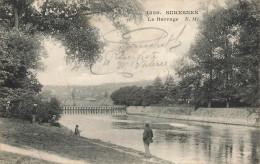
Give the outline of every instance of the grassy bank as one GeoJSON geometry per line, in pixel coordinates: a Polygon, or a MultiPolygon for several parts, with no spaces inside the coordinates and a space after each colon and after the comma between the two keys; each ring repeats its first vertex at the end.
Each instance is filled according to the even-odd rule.
{"type": "Polygon", "coordinates": [[[137,106],[131,106],[127,108],[127,113],[130,114],[147,115],[145,116],[157,117],[177,119],[184,120],[196,121],[214,123],[228,124],[237,125],[249,126],[258,127],[260,126],[260,109],[258,108],[200,108],[196,110],[195,111],[193,107],[165,107],[149,106],[145,107],[137,106]]]}
{"type": "MultiPolygon", "coordinates": [[[[144,159],[144,153],[128,148],[123,147],[93,139],[89,139],[81,137],[75,137],[72,132],[62,126],[61,128],[49,126],[49,124],[40,125],[36,124],[31,124],[30,122],[16,119],[6,119],[0,118],[1,139],[0,137],[1,143],[22,148],[29,149],[35,149],[58,155],[64,157],[74,160],[80,160],[85,161],[89,163],[104,163],[108,164],[125,163],[170,163],[170,162],[154,157],[150,159],[144,159]]],[[[17,156],[13,154],[7,155],[6,152],[1,152],[0,157],[1,163],[7,163],[12,159],[19,159],[21,158],[18,154],[17,156]]],[[[36,159],[32,159],[37,163],[45,163],[41,161],[36,159]]]]}
{"type": "Polygon", "coordinates": [[[29,164],[27,163],[34,164],[56,164],[54,163],[43,160],[38,159],[29,157],[27,156],[17,154],[13,154],[8,152],[0,151],[0,163],[3,164],[20,164],[25,163],[29,164]]]}

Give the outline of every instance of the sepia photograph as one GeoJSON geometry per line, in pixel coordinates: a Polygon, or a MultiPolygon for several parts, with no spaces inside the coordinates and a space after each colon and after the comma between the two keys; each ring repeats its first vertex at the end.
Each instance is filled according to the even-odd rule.
{"type": "Polygon", "coordinates": [[[260,4],[258,0],[0,0],[0,164],[7,164],[260,164],[260,159],[260,45],[260,4]]]}

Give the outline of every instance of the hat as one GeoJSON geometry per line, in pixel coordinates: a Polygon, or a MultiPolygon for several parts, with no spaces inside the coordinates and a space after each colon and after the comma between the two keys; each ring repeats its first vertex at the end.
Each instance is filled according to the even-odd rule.
{"type": "Polygon", "coordinates": [[[149,123],[145,123],[145,126],[149,127],[149,123]]]}

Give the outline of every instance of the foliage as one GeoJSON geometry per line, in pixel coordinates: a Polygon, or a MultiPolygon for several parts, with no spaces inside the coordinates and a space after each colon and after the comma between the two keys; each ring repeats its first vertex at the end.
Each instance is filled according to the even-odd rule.
{"type": "Polygon", "coordinates": [[[259,3],[254,0],[249,1],[243,0],[238,2],[234,1],[227,2],[225,6],[215,3],[212,10],[208,10],[212,8],[210,3],[205,4],[203,7],[205,11],[202,20],[199,25],[199,31],[194,42],[190,47],[189,51],[185,57],[177,62],[175,70],[181,79],[176,85],[172,78],[168,76],[163,86],[162,81],[158,76],[152,85],[139,90],[143,95],[142,105],[167,104],[186,103],[194,105],[196,109],[199,106],[217,106],[221,107],[238,106],[259,106],[260,93],[259,84],[259,62],[260,58],[259,45],[259,3]]]}
{"type": "Polygon", "coordinates": [[[49,90],[44,90],[40,92],[40,96],[41,96],[43,101],[49,101],[50,100],[52,96],[52,92],[49,90]]]}
{"type": "Polygon", "coordinates": [[[150,98],[152,98],[152,103],[157,104],[164,98],[164,86],[160,77],[158,76],[157,76],[154,81],[153,83],[152,90],[152,95],[150,95],[150,98]]]}
{"type": "Polygon", "coordinates": [[[36,95],[40,91],[42,86],[36,78],[36,74],[34,70],[38,70],[41,69],[40,58],[44,53],[42,45],[39,41],[39,36],[37,35],[32,36],[27,34],[27,32],[23,32],[12,29],[5,30],[1,25],[0,36],[4,38],[0,40],[0,64],[1,70],[0,75],[1,81],[0,86],[1,92],[1,96],[0,100],[3,105],[1,109],[1,116],[8,117],[17,117],[25,119],[29,117],[33,110],[33,105],[37,98],[36,95]]]}
{"type": "Polygon", "coordinates": [[[56,118],[59,119],[62,112],[62,107],[60,102],[56,97],[52,97],[49,101],[43,101],[42,97],[38,96],[34,91],[30,90],[20,89],[22,88],[16,89],[12,89],[5,87],[1,87],[1,97],[6,97],[5,99],[1,98],[0,101],[1,105],[0,110],[0,116],[3,117],[13,117],[25,119],[31,119],[31,115],[36,114],[38,119],[42,121],[47,121],[52,118],[53,115],[56,115],[56,118]],[[9,106],[6,100],[7,98],[9,102],[9,106]],[[34,105],[36,104],[37,106],[34,105]]]}
{"type": "Polygon", "coordinates": [[[118,90],[113,92],[110,96],[111,98],[114,102],[114,104],[121,105],[128,105],[126,106],[134,105],[138,106],[141,105],[142,101],[143,92],[143,88],[142,87],[132,86],[126,86],[128,87],[123,87],[118,90]]]}
{"type": "Polygon", "coordinates": [[[172,76],[167,77],[165,84],[163,84],[161,79],[158,75],[154,80],[153,85],[149,85],[143,88],[144,87],[131,86],[123,87],[113,92],[110,96],[114,103],[115,104],[119,105],[136,106],[146,106],[159,104],[164,105],[172,104],[177,100],[175,100],[178,90],[177,92],[177,87],[174,81],[172,76]]]}
{"type": "Polygon", "coordinates": [[[35,74],[33,70],[41,69],[41,65],[39,61],[41,56],[45,53],[42,48],[42,44],[38,40],[38,36],[31,36],[26,34],[26,33],[10,29],[11,30],[4,30],[0,31],[0,35],[6,39],[1,40],[0,58],[1,74],[1,79],[2,80],[1,86],[11,88],[16,88],[31,89],[36,92],[40,92],[41,86],[37,80],[35,74]]]}
{"type": "Polygon", "coordinates": [[[219,6],[209,12],[205,13],[199,27],[200,30],[195,41],[191,46],[186,60],[191,60],[187,64],[181,65],[176,70],[176,71],[182,79],[182,83],[188,83],[189,79],[193,79],[190,84],[191,92],[188,90],[188,86],[186,85],[184,92],[191,96],[193,95],[199,105],[205,105],[206,102],[210,108],[211,103],[218,103],[214,105],[223,106],[224,102],[228,108],[229,105],[244,106],[259,106],[259,21],[259,15],[256,1],[241,1],[237,3],[229,3],[224,7],[219,6]]]}
{"type": "Polygon", "coordinates": [[[44,122],[48,122],[53,116],[54,114],[57,121],[61,116],[62,112],[62,107],[60,102],[57,97],[52,97],[49,102],[41,101],[39,105],[38,103],[37,110],[37,117],[40,121],[44,122]]]}
{"type": "Polygon", "coordinates": [[[18,89],[12,89],[5,87],[1,87],[1,103],[3,104],[0,109],[1,115],[3,117],[15,117],[19,118],[28,119],[33,112],[34,106],[34,104],[37,100],[36,96],[34,91],[30,90],[25,90],[20,88],[18,89]],[[7,102],[8,99],[9,105],[7,102]]]}
{"type": "Polygon", "coordinates": [[[176,85],[172,76],[170,75],[168,76],[167,77],[165,81],[165,84],[164,85],[166,94],[170,97],[173,96],[172,93],[173,95],[172,91],[176,85]]]}
{"type": "Polygon", "coordinates": [[[66,49],[67,59],[68,62],[73,62],[77,66],[82,64],[87,67],[94,63],[98,59],[98,55],[102,52],[104,45],[100,40],[98,29],[93,26],[90,19],[94,16],[105,16],[108,20],[112,22],[117,29],[121,30],[126,28],[122,21],[124,18],[130,21],[134,21],[141,20],[144,10],[138,1],[128,0],[109,0],[105,1],[79,0],[72,1],[58,0],[47,0],[43,1],[31,0],[3,0],[0,6],[0,23],[4,23],[6,28],[14,27],[20,30],[28,29],[30,35],[34,35],[36,33],[44,34],[46,36],[50,36],[56,39],[62,43],[66,49]]]}
{"type": "Polygon", "coordinates": [[[74,87],[71,93],[72,100],[75,101],[75,100],[77,93],[75,88],[74,87]]]}
{"type": "MultiPolygon", "coordinates": [[[[37,105],[43,103],[43,109],[49,108],[42,100],[37,100],[37,93],[41,91],[42,86],[36,78],[37,71],[43,68],[41,63],[39,62],[41,57],[45,56],[43,44],[44,38],[51,38],[62,43],[66,51],[66,55],[67,62],[75,63],[75,67],[82,65],[89,67],[97,60],[105,45],[100,39],[99,30],[95,27],[91,18],[95,16],[103,16],[113,23],[116,29],[123,31],[127,29],[122,20],[134,21],[141,20],[144,10],[141,4],[136,0],[128,0],[124,1],[118,0],[109,0],[105,1],[99,0],[76,0],[72,1],[62,0],[0,0],[0,84],[1,96],[0,100],[1,104],[0,110],[2,116],[10,117],[11,116],[24,118],[33,113],[33,104],[37,101],[37,105]]],[[[46,119],[52,114],[52,107],[48,110],[43,110],[43,118],[46,119]]],[[[54,112],[57,109],[53,107],[54,112]]]]}

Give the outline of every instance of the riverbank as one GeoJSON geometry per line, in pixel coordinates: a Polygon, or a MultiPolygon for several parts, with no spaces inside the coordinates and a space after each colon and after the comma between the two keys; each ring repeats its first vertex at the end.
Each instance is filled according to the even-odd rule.
{"type": "Polygon", "coordinates": [[[213,123],[217,123],[235,125],[249,126],[256,127],[260,127],[260,109],[258,108],[200,108],[196,110],[195,111],[193,107],[163,107],[149,106],[145,107],[137,106],[131,106],[127,108],[127,114],[143,115],[152,117],[169,118],[183,120],[195,121],[213,123]]]}
{"type": "MultiPolygon", "coordinates": [[[[20,160],[26,160],[35,161],[32,163],[58,163],[47,159],[43,157],[49,155],[54,155],[63,159],[68,159],[71,161],[80,161],[77,163],[98,163],[103,164],[132,163],[163,163],[167,164],[171,162],[169,162],[155,157],[147,159],[148,158],[144,158],[144,153],[128,148],[109,143],[104,142],[100,140],[84,138],[85,137],[74,137],[73,132],[64,127],[59,128],[57,127],[53,127],[48,124],[39,125],[37,124],[32,124],[28,121],[13,119],[0,118],[0,126],[1,132],[0,139],[2,146],[0,144],[0,163],[15,163],[20,160]],[[11,150],[9,151],[3,149],[3,145],[7,145],[19,149],[36,152],[38,153],[38,156],[34,156],[22,154],[12,153],[11,150]],[[36,158],[43,156],[40,160],[36,158]],[[18,160],[15,162],[10,162],[10,161],[18,160]]],[[[59,162],[62,163],[67,163],[65,162],[59,162]]]]}

